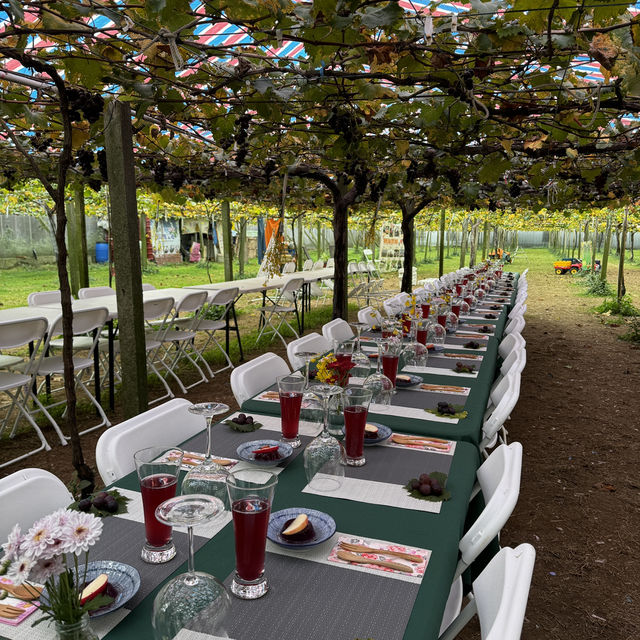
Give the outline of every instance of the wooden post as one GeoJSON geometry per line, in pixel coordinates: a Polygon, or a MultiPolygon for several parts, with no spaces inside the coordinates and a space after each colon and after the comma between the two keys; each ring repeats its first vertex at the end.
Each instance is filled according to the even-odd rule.
{"type": "Polygon", "coordinates": [[[472,227],[470,248],[469,257],[469,267],[473,267],[476,262],[477,247],[478,237],[479,221],[472,222],[472,227]]]}
{"type": "Polygon", "coordinates": [[[146,234],[146,217],[144,213],[140,213],[139,220],[140,253],[141,263],[141,269],[143,270],[147,268],[147,257],[146,234]]]}
{"type": "Polygon", "coordinates": [[[112,220],[113,250],[116,275],[116,287],[122,382],[121,393],[125,418],[133,417],[147,409],[147,376],[139,234],[139,226],[137,210],[134,158],[132,140],[131,113],[129,104],[113,100],[107,107],[105,137],[108,171],[110,205],[112,220]]]}
{"type": "Polygon", "coordinates": [[[73,188],[73,199],[68,208],[67,244],[69,249],[69,270],[71,290],[76,297],[79,289],[89,286],[85,219],[84,198],[84,187],[82,183],[74,183],[73,188]]]}
{"type": "Polygon", "coordinates": [[[229,281],[233,280],[233,250],[231,229],[230,208],[230,202],[225,200],[221,204],[222,231],[224,250],[223,256],[224,260],[224,269],[225,281],[229,281]]]}
{"type": "Polygon", "coordinates": [[[617,294],[618,302],[626,294],[626,290],[624,278],[624,266],[626,245],[626,241],[628,218],[628,209],[625,207],[624,214],[624,218],[620,238],[620,251],[618,275],[617,294]]]}
{"type": "Polygon", "coordinates": [[[483,234],[482,257],[482,261],[486,260],[489,237],[489,224],[488,220],[485,220],[483,228],[483,234]]]}
{"type": "Polygon", "coordinates": [[[466,251],[467,241],[467,233],[469,221],[468,215],[464,217],[462,224],[460,254],[459,269],[465,266],[466,251]]]}
{"type": "MultiPolygon", "coordinates": [[[[610,251],[610,247],[612,231],[612,222],[610,214],[607,219],[607,227],[606,225],[604,244],[602,257],[601,262],[601,269],[600,280],[604,282],[607,280],[607,276],[608,260],[610,251]]],[[[595,245],[594,247],[594,257],[595,255],[595,245]]],[[[595,239],[595,232],[594,237],[595,239]]]]}
{"type": "Polygon", "coordinates": [[[439,278],[444,274],[444,240],[446,220],[446,213],[444,207],[441,212],[440,225],[439,250],[439,278]]]}
{"type": "Polygon", "coordinates": [[[84,183],[78,183],[74,185],[74,211],[76,211],[79,219],[79,242],[80,246],[79,265],[79,282],[81,288],[89,287],[88,258],[86,231],[85,203],[84,192],[84,183]]]}
{"type": "Polygon", "coordinates": [[[301,214],[298,218],[296,255],[297,269],[298,271],[302,271],[303,263],[303,222],[304,216],[301,214]]]}
{"type": "Polygon", "coordinates": [[[238,238],[238,242],[239,244],[238,249],[239,271],[239,276],[244,278],[244,272],[246,260],[246,226],[247,222],[246,219],[242,219],[240,226],[240,232],[238,238]]]}

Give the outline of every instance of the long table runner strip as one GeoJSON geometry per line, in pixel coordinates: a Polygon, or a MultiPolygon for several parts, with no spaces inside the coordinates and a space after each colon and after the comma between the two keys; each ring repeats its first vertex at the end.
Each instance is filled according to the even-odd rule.
{"type": "Polygon", "coordinates": [[[427,366],[406,365],[402,370],[403,373],[408,373],[431,374],[445,376],[451,376],[457,378],[477,378],[478,376],[480,363],[473,361],[466,363],[474,366],[476,370],[470,373],[456,373],[453,369],[457,361],[450,359],[437,361],[429,359],[427,366]]]}
{"type": "MultiPolygon", "coordinates": [[[[418,584],[395,580],[393,590],[389,588],[389,576],[375,575],[359,571],[344,570],[338,565],[328,565],[279,554],[267,553],[265,569],[270,585],[270,591],[259,600],[245,601],[233,598],[229,617],[228,632],[230,636],[247,640],[281,640],[285,638],[312,640],[347,640],[373,638],[388,640],[402,640],[419,588],[418,584]]],[[[224,583],[230,584],[230,575],[224,583]]]]}
{"type": "Polygon", "coordinates": [[[459,422],[457,418],[451,418],[438,415],[426,411],[422,408],[413,408],[405,406],[387,405],[372,403],[369,406],[369,414],[371,421],[384,422],[385,416],[392,416],[401,417],[423,421],[429,421],[445,423],[453,426],[459,422]],[[374,418],[372,414],[376,414],[374,418]]]}

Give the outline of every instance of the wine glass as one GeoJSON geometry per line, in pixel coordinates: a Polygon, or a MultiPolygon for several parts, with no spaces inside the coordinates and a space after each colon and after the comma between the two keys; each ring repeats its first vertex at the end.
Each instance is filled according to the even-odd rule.
{"type": "Polygon", "coordinates": [[[213,417],[230,411],[228,405],[216,402],[203,402],[192,405],[187,409],[190,413],[203,416],[206,420],[207,432],[207,447],[204,461],[190,470],[186,475],[182,484],[182,494],[205,494],[217,497],[225,504],[227,504],[225,481],[229,471],[214,459],[211,451],[212,447],[211,430],[213,417]]]}
{"type": "Polygon", "coordinates": [[[317,352],[311,351],[297,351],[294,355],[299,358],[303,359],[305,363],[305,384],[304,391],[308,393],[309,387],[309,373],[310,363],[312,359],[321,355],[317,352]]]}
{"type": "Polygon", "coordinates": [[[184,496],[178,496],[165,501],[156,508],[155,515],[158,520],[168,526],[184,525],[188,527],[189,556],[187,572],[174,577],[163,586],[154,599],[152,621],[155,640],[177,637],[182,628],[225,637],[224,622],[230,608],[230,596],[224,585],[214,576],[195,570],[193,536],[193,526],[211,520],[224,510],[224,504],[219,498],[202,494],[191,494],[184,496]]]}
{"type": "Polygon", "coordinates": [[[332,397],[342,393],[342,388],[336,385],[320,383],[311,385],[310,391],[320,397],[323,405],[323,431],[306,448],[303,455],[306,477],[310,488],[316,490],[325,492],[338,490],[342,485],[344,475],[342,447],[336,438],[329,433],[329,402],[332,397]]]}
{"type": "Polygon", "coordinates": [[[351,372],[354,377],[365,378],[369,375],[371,365],[369,357],[361,350],[361,332],[370,328],[368,324],[366,323],[357,322],[350,325],[356,329],[356,339],[355,348],[352,357],[352,363],[355,365],[351,372]]]}
{"type": "Polygon", "coordinates": [[[381,340],[376,340],[376,344],[378,348],[377,368],[375,373],[369,375],[363,382],[363,387],[372,390],[372,401],[377,404],[382,405],[389,405],[394,391],[394,386],[391,380],[381,372],[381,340]]]}

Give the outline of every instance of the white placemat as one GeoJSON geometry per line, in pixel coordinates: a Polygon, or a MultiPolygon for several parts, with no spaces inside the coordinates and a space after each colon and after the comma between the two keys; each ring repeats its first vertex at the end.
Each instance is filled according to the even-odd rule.
{"type": "MultiPolygon", "coordinates": [[[[478,370],[472,373],[456,373],[452,370],[426,366],[425,367],[412,365],[407,365],[402,370],[403,373],[409,373],[432,374],[442,376],[452,376],[458,378],[477,378],[478,374],[478,370]]],[[[471,363],[475,361],[468,361],[471,363]]]]}
{"type": "Polygon", "coordinates": [[[312,494],[345,499],[354,501],[434,513],[439,513],[441,509],[441,502],[434,502],[412,498],[402,486],[368,480],[345,477],[342,486],[337,490],[326,492],[311,489],[308,484],[302,492],[312,494]]]}
{"type": "MultiPolygon", "coordinates": [[[[447,441],[450,443],[450,447],[448,451],[432,448],[431,449],[428,445],[422,446],[407,445],[396,443],[391,438],[381,445],[381,446],[410,449],[416,451],[420,451],[431,454],[436,453],[444,455],[453,456],[456,449],[456,441],[447,441]]],[[[394,432],[400,435],[410,436],[414,434],[402,434],[398,432],[394,432]]]]}
{"type": "Polygon", "coordinates": [[[377,404],[372,402],[369,406],[369,413],[388,415],[410,418],[421,420],[441,422],[452,424],[458,424],[458,418],[449,418],[431,413],[421,408],[414,408],[402,406],[377,404]]]}

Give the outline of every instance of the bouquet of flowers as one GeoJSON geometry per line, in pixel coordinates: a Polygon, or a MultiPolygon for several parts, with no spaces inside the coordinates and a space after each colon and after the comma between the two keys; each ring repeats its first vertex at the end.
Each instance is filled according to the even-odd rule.
{"type": "Polygon", "coordinates": [[[355,365],[350,359],[339,361],[331,351],[319,360],[316,371],[316,379],[325,383],[344,387],[348,384],[350,375],[349,372],[355,365]]]}
{"type": "Polygon", "coordinates": [[[2,547],[4,555],[0,565],[0,575],[5,575],[16,585],[22,585],[32,598],[40,597],[38,607],[46,615],[35,623],[50,619],[62,624],[76,624],[89,612],[111,602],[111,598],[105,595],[99,595],[83,603],[80,598],[87,577],[80,572],[79,556],[84,554],[85,575],[88,562],[88,549],[96,543],[102,532],[103,524],[100,518],[92,514],[68,509],[60,509],[36,521],[24,535],[16,524],[2,547]],[[45,584],[45,591],[40,589],[36,584],[45,584]]]}

